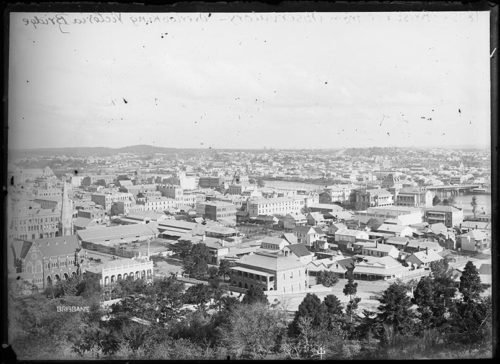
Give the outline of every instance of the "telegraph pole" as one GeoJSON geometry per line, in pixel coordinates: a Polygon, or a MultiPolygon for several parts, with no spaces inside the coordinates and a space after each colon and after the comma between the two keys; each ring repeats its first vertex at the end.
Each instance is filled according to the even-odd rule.
{"type": "Polygon", "coordinates": [[[317,353],[320,357],[320,361],[321,360],[323,359],[323,355],[326,353],[323,348],[324,347],[320,346],[317,352],[317,353]]]}

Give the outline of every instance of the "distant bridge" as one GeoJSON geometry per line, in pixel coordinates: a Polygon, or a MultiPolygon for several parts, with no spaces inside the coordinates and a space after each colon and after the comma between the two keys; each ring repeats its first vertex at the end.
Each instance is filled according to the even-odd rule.
{"type": "Polygon", "coordinates": [[[426,186],[426,189],[430,191],[435,193],[439,198],[443,198],[452,196],[456,196],[467,192],[471,192],[474,189],[481,187],[479,184],[463,184],[459,185],[452,185],[430,186],[426,186]]]}

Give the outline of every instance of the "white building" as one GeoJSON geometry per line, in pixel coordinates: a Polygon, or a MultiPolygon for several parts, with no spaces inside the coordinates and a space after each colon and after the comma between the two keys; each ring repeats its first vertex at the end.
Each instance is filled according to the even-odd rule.
{"type": "Polygon", "coordinates": [[[278,197],[277,198],[263,199],[265,198],[252,199],[248,200],[247,204],[247,208],[250,217],[255,217],[259,215],[273,215],[280,214],[278,215],[296,214],[300,213],[301,209],[303,205],[303,200],[300,198],[278,197]]]}

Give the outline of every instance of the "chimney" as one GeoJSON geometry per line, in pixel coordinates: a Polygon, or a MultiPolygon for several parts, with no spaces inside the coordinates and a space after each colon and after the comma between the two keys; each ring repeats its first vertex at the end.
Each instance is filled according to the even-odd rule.
{"type": "Polygon", "coordinates": [[[426,250],[426,255],[428,255],[428,247],[426,247],[425,252],[426,250]]]}

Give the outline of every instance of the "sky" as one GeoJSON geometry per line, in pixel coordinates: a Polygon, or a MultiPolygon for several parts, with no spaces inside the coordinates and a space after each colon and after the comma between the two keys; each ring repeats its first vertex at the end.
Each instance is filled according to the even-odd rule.
{"type": "Polygon", "coordinates": [[[141,13],[10,13],[8,114],[9,148],[98,147],[119,147],[141,144],[179,148],[334,148],[382,146],[451,147],[465,145],[490,146],[490,56],[488,12],[401,12],[397,13],[141,13]]]}

